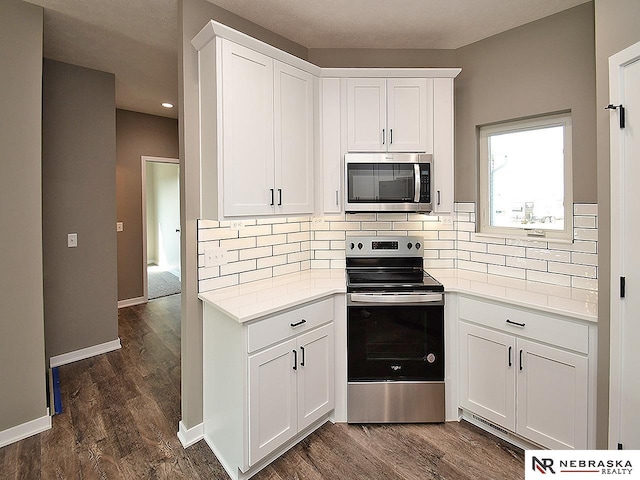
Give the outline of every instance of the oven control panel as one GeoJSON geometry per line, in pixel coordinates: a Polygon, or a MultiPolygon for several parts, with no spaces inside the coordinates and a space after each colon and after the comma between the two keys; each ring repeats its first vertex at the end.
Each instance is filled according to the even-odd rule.
{"type": "Polygon", "coordinates": [[[346,241],[346,257],[423,257],[423,237],[413,236],[393,237],[349,237],[346,241]]]}

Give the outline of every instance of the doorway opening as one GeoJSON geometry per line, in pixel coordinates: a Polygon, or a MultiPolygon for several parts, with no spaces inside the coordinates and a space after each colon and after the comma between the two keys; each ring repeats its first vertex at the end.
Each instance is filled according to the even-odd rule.
{"type": "Polygon", "coordinates": [[[143,156],[142,161],[143,242],[144,276],[144,293],[146,301],[170,295],[181,293],[180,263],[180,197],[179,174],[179,160],[171,158],[143,156]]]}

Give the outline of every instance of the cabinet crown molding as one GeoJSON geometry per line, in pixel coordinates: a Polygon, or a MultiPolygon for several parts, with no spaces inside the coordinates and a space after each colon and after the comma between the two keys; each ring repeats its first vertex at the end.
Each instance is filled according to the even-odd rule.
{"type": "Polygon", "coordinates": [[[322,68],[239,31],[211,19],[192,40],[192,44],[197,51],[201,50],[216,37],[224,38],[312,74],[318,77],[360,78],[369,77],[375,78],[404,77],[409,78],[413,77],[432,78],[454,78],[463,70],[459,68],[322,68]]]}

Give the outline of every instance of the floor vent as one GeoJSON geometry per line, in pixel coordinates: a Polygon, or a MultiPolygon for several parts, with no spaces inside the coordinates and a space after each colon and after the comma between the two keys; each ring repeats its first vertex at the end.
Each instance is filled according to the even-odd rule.
{"type": "Polygon", "coordinates": [[[485,419],[474,414],[472,414],[472,417],[477,421],[489,427],[494,430],[498,431],[504,434],[505,435],[511,435],[511,432],[510,432],[499,426],[485,419]]]}

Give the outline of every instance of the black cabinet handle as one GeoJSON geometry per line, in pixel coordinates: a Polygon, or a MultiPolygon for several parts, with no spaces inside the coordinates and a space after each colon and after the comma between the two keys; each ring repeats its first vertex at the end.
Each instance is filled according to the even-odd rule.
{"type": "Polygon", "coordinates": [[[274,206],[274,189],[270,189],[271,200],[270,205],[270,206],[274,206]]]}
{"type": "Polygon", "coordinates": [[[293,370],[297,370],[297,352],[295,349],[292,351],[294,355],[294,361],[293,370]]]}
{"type": "Polygon", "coordinates": [[[383,129],[382,132],[382,143],[384,146],[385,142],[385,129],[383,129]]]}
{"type": "Polygon", "coordinates": [[[388,143],[392,144],[393,142],[393,129],[390,129],[390,142],[388,143]]]}
{"type": "Polygon", "coordinates": [[[302,320],[296,323],[292,323],[289,325],[293,328],[294,328],[303,324],[307,322],[305,321],[307,320],[303,319],[302,320]]]}
{"type": "Polygon", "coordinates": [[[282,204],[282,189],[278,189],[278,193],[279,197],[278,206],[281,206],[282,204]]]}
{"type": "Polygon", "coordinates": [[[521,349],[519,353],[520,359],[520,364],[519,368],[522,372],[523,368],[523,350],[521,349]]]}
{"type": "Polygon", "coordinates": [[[509,346],[508,351],[508,366],[511,367],[512,365],[512,346],[509,346]]]}
{"type": "Polygon", "coordinates": [[[525,323],[522,323],[514,322],[507,318],[506,323],[517,326],[521,327],[525,327],[525,323]]]}
{"type": "Polygon", "coordinates": [[[305,365],[305,348],[306,347],[302,346],[300,347],[302,356],[300,364],[300,366],[304,367],[305,365]]]}

